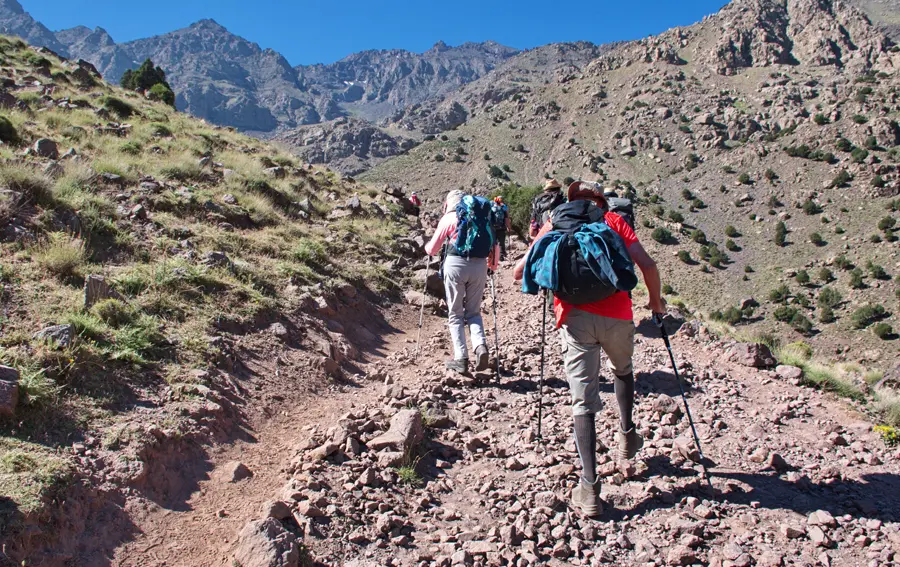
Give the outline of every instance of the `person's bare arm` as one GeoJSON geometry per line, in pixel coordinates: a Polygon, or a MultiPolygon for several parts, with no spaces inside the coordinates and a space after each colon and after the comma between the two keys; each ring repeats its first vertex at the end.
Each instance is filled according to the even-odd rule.
{"type": "Polygon", "coordinates": [[[518,282],[523,278],[527,256],[527,254],[517,262],[514,268],[513,272],[513,276],[514,280],[518,282]]]}
{"type": "Polygon", "coordinates": [[[665,314],[666,310],[665,303],[661,294],[661,279],[657,265],[638,241],[628,247],[628,251],[632,259],[641,271],[649,294],[649,308],[655,313],[665,314]]]}

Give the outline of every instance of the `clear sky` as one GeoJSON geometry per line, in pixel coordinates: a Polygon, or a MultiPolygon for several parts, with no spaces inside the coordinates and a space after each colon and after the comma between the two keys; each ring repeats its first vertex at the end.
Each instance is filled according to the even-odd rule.
{"type": "Polygon", "coordinates": [[[105,28],[118,43],[164,33],[185,27],[200,19],[212,18],[235,34],[280,52],[293,64],[330,63],[352,53],[368,49],[402,48],[418,52],[426,50],[440,39],[453,46],[468,41],[492,40],[516,48],[528,48],[555,42],[585,40],[597,43],[641,38],[680,25],[689,25],[718,10],[727,0],[560,0],[539,2],[534,0],[451,0],[438,2],[429,0],[164,0],[19,0],[26,11],[53,31],[79,25],[105,28]]]}

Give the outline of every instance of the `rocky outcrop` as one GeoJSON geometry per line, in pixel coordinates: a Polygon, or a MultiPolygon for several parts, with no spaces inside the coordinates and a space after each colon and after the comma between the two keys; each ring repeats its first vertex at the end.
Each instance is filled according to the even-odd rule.
{"type": "Polygon", "coordinates": [[[240,533],[237,548],[234,555],[234,563],[243,567],[297,567],[300,557],[299,544],[296,536],[284,528],[278,520],[271,517],[260,521],[249,522],[240,533]]]}

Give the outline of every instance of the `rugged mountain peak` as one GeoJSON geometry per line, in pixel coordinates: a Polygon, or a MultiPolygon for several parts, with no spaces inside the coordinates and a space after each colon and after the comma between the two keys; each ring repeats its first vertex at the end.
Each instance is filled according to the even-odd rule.
{"type": "Polygon", "coordinates": [[[433,46],[430,51],[438,52],[445,51],[451,48],[450,47],[450,46],[443,41],[439,39],[433,46]]]}
{"type": "Polygon", "coordinates": [[[225,33],[232,35],[229,30],[211,18],[202,19],[190,25],[187,29],[198,30],[215,33],[225,33]]]}
{"type": "Polygon", "coordinates": [[[776,64],[849,67],[861,69],[896,66],[889,51],[891,43],[868,19],[859,9],[842,0],[735,0],[707,21],[709,25],[718,26],[720,32],[714,46],[702,58],[722,74],[732,74],[741,68],[767,66],[776,64]]]}
{"type": "Polygon", "coordinates": [[[65,55],[65,48],[56,38],[52,32],[42,24],[38,22],[28,13],[23,8],[17,0],[0,0],[0,33],[20,37],[32,45],[45,47],[65,55]]]}
{"type": "Polygon", "coordinates": [[[17,0],[0,0],[0,15],[7,15],[5,14],[18,15],[25,14],[24,8],[21,5],[17,0]]]}

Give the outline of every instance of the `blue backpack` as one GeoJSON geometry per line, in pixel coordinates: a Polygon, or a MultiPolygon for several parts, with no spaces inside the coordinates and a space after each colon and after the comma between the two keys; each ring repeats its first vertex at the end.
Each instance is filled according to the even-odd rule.
{"type": "Polygon", "coordinates": [[[457,238],[455,244],[456,251],[460,256],[468,258],[486,258],[490,255],[496,240],[492,226],[494,222],[492,210],[492,202],[483,197],[467,195],[462,200],[456,209],[457,219],[457,238]]]}

